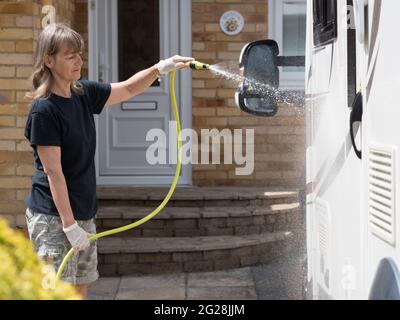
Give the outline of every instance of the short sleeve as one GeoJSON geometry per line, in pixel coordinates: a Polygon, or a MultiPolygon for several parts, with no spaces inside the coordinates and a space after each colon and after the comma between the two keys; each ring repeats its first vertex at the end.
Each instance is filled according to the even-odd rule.
{"type": "Polygon", "coordinates": [[[89,100],[89,104],[92,109],[93,114],[100,114],[102,111],[111,93],[111,83],[102,83],[94,81],[84,80],[79,81],[84,87],[89,100]]]}
{"type": "Polygon", "coordinates": [[[30,141],[31,147],[35,149],[36,145],[47,146],[61,146],[61,129],[59,125],[53,115],[43,112],[32,112],[27,122],[25,130],[25,134],[26,138],[30,141]]]}

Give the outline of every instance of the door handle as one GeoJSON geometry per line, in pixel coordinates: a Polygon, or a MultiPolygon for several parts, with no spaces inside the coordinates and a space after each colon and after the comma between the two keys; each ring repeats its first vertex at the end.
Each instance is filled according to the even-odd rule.
{"type": "Polygon", "coordinates": [[[362,94],[360,91],[356,96],[352,106],[352,110],[350,116],[350,134],[353,148],[356,154],[359,159],[362,159],[362,151],[357,149],[357,147],[355,141],[353,124],[356,122],[362,122],[363,108],[363,99],[362,94]]]}

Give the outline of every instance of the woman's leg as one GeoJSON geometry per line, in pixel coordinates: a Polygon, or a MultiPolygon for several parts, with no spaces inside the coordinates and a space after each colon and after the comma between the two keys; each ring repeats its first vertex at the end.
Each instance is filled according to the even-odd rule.
{"type": "MultiPolygon", "coordinates": [[[[97,241],[91,241],[90,246],[86,249],[79,252],[77,267],[76,278],[77,283],[75,287],[85,300],[86,299],[89,285],[97,280],[99,276],[97,269],[98,260],[97,257],[97,241]]],[[[96,227],[94,219],[83,221],[77,220],[78,224],[87,232],[91,234],[96,234],[96,227]]]]}
{"type": "MultiPolygon", "coordinates": [[[[57,271],[65,256],[69,250],[70,246],[69,242],[62,229],[61,219],[56,216],[51,216],[31,211],[28,207],[26,213],[26,217],[28,228],[30,238],[34,245],[39,258],[47,264],[53,266],[55,271],[57,271]]],[[[74,254],[68,262],[64,270],[61,280],[71,283],[76,283],[76,275],[78,267],[78,255],[74,254]]]]}
{"type": "MultiPolygon", "coordinates": [[[[34,213],[27,208],[26,215],[30,239],[32,240],[38,253],[39,258],[54,265],[56,271],[71,247],[62,229],[61,219],[56,216],[50,216],[38,213],[34,213]]],[[[77,283],[75,287],[78,293],[85,299],[87,298],[88,285],[98,279],[97,262],[97,242],[93,241],[88,249],[72,255],[65,268],[61,279],[66,282],[77,283]]],[[[96,228],[94,219],[87,221],[78,221],[78,224],[91,234],[96,234],[96,228]]]]}

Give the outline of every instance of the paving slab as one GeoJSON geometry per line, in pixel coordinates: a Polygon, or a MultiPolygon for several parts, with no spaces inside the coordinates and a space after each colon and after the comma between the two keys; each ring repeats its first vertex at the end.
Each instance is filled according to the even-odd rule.
{"type": "Polygon", "coordinates": [[[206,272],[194,273],[188,274],[188,281],[187,285],[189,288],[194,287],[245,287],[249,286],[250,287],[254,285],[251,269],[248,267],[246,268],[236,269],[211,272],[206,272]]]}
{"type": "Polygon", "coordinates": [[[133,276],[101,278],[90,287],[88,298],[95,300],[183,300],[269,300],[304,299],[301,286],[304,270],[300,270],[302,264],[298,256],[291,259],[281,259],[267,265],[209,272],[200,272],[158,275],[150,276],[133,276]]]}
{"type": "Polygon", "coordinates": [[[257,300],[257,295],[254,286],[249,287],[189,287],[187,293],[187,300],[257,300]]]}
{"type": "Polygon", "coordinates": [[[183,274],[172,274],[149,276],[123,277],[121,279],[118,292],[115,298],[117,300],[184,300],[186,291],[185,282],[186,275],[182,273],[183,274]]]}
{"type": "Polygon", "coordinates": [[[104,277],[106,278],[101,278],[95,282],[89,287],[88,294],[88,299],[91,300],[114,300],[116,296],[121,281],[120,277],[104,277]]]}
{"type": "Polygon", "coordinates": [[[185,300],[185,287],[172,287],[170,288],[166,287],[164,288],[150,288],[128,289],[120,289],[117,294],[115,300],[185,300]]]}
{"type": "Polygon", "coordinates": [[[183,273],[178,274],[168,274],[148,276],[125,276],[121,278],[120,285],[120,289],[127,289],[148,288],[173,287],[185,287],[185,279],[186,275],[183,273]]]}

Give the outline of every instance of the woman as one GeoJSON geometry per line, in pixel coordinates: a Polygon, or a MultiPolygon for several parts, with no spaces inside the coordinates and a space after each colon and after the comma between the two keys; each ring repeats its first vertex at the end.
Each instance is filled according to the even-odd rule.
{"type": "Polygon", "coordinates": [[[98,279],[96,241],[89,243],[88,236],[96,233],[94,217],[97,211],[96,184],[94,161],[96,142],[96,134],[93,114],[100,114],[105,106],[111,106],[142,93],[159,77],[173,70],[184,68],[186,63],[194,58],[176,56],[159,62],[155,65],[139,72],[126,81],[111,84],[80,80],[81,76],[83,41],[79,34],[63,24],[54,24],[46,27],[42,32],[38,40],[32,78],[34,90],[26,95],[32,102],[25,130],[25,135],[34,150],[35,173],[32,179],[32,189],[26,201],[27,206],[26,215],[30,239],[34,242],[38,254],[43,260],[52,262],[57,270],[69,248],[73,247],[77,253],[70,259],[62,275],[62,279],[75,285],[82,296],[86,298],[88,285],[98,279]]]}

